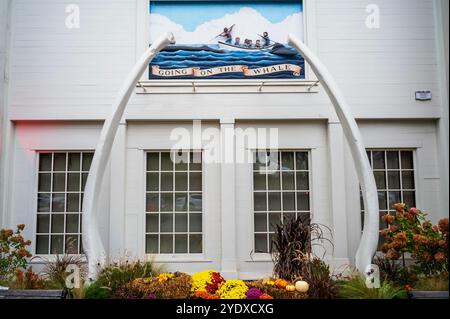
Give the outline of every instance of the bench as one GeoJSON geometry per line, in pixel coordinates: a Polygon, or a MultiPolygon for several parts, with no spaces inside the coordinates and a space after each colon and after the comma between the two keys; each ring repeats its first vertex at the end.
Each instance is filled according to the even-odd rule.
{"type": "Polygon", "coordinates": [[[0,290],[0,300],[3,299],[64,299],[66,294],[64,290],[0,290]]]}
{"type": "Polygon", "coordinates": [[[412,291],[410,292],[409,293],[409,297],[412,299],[449,299],[449,292],[447,291],[412,291]]]}

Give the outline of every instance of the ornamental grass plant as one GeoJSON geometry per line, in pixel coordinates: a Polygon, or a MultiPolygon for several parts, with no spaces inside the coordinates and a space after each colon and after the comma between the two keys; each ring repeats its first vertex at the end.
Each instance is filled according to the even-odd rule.
{"type": "Polygon", "coordinates": [[[310,260],[314,257],[313,246],[320,246],[324,249],[324,244],[329,243],[332,247],[332,241],[325,236],[326,232],[331,233],[331,230],[326,226],[310,222],[309,218],[303,218],[299,216],[295,219],[290,220],[284,223],[275,225],[275,234],[272,243],[273,247],[272,252],[272,257],[274,264],[273,272],[275,277],[284,279],[293,282],[301,278],[307,273],[311,272],[311,265],[310,260]]]}
{"type": "Polygon", "coordinates": [[[46,260],[42,273],[47,279],[53,282],[61,289],[66,289],[66,281],[67,277],[71,274],[70,269],[73,268],[77,268],[80,280],[85,280],[87,273],[87,267],[85,258],[78,255],[71,255],[66,254],[62,255],[56,255],[55,260],[46,260]]]}
{"type": "Polygon", "coordinates": [[[408,297],[407,292],[404,288],[400,287],[395,287],[390,283],[386,281],[381,281],[380,288],[371,288],[367,287],[366,282],[364,277],[359,274],[355,274],[350,279],[341,281],[338,285],[338,297],[342,299],[404,299],[408,297]]]}

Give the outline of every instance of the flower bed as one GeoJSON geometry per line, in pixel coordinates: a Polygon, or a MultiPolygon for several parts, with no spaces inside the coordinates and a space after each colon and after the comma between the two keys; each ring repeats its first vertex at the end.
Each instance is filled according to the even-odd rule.
{"type": "Polygon", "coordinates": [[[131,282],[124,285],[117,290],[112,297],[116,299],[185,299],[189,297],[191,290],[192,278],[188,274],[176,272],[177,273],[164,273],[154,277],[136,279],[131,282]]]}
{"type": "Polygon", "coordinates": [[[295,286],[284,280],[279,279],[275,280],[270,279],[248,282],[240,280],[225,280],[218,271],[211,270],[205,270],[197,273],[191,276],[187,274],[178,272],[172,273],[164,273],[154,277],[136,279],[131,282],[124,285],[115,292],[112,297],[118,299],[247,299],[251,300],[276,299],[303,299],[307,298],[307,294],[296,291],[295,286]]]}
{"type": "MultiPolygon", "coordinates": [[[[426,219],[426,215],[417,208],[408,208],[404,203],[394,204],[396,214],[388,214],[383,217],[388,226],[379,233],[385,240],[381,249],[385,254],[374,259],[374,263],[378,266],[380,275],[378,288],[367,285],[367,276],[374,273],[333,274],[328,264],[314,254],[312,250],[313,241],[320,245],[325,241],[331,243],[325,236],[321,225],[313,224],[299,217],[277,227],[273,243],[276,249],[272,253],[274,263],[273,278],[266,278],[254,281],[245,281],[237,279],[226,280],[217,270],[204,270],[191,275],[180,272],[163,272],[164,266],[157,265],[151,261],[127,260],[109,263],[99,271],[96,281],[87,283],[85,261],[79,258],[67,255],[59,256],[53,261],[47,261],[43,273],[34,273],[28,264],[31,253],[26,249],[32,243],[24,239],[21,234],[25,225],[18,225],[16,231],[9,229],[0,229],[0,286],[8,287],[14,293],[13,289],[26,290],[35,290],[56,289],[51,294],[60,295],[62,290],[66,298],[107,299],[241,299],[253,300],[276,299],[327,299],[340,298],[363,299],[383,299],[406,298],[408,294],[414,298],[423,298],[448,296],[448,255],[449,223],[448,219],[441,219],[436,226],[426,219]],[[76,266],[80,270],[78,279],[73,278],[74,288],[69,288],[66,282],[71,272],[67,266],[76,266]],[[406,265],[404,256],[406,253],[412,257],[412,264],[406,265]]],[[[25,290],[18,294],[29,294],[25,290]]]]}

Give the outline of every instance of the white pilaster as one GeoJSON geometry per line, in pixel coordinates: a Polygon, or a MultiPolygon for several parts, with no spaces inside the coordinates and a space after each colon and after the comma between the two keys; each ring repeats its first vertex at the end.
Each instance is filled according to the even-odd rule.
{"type": "Polygon", "coordinates": [[[11,183],[13,179],[12,173],[14,169],[14,162],[13,158],[14,146],[14,123],[9,120],[9,88],[10,66],[10,46],[11,28],[12,4],[11,0],[0,2],[0,156],[0,227],[12,227],[12,206],[11,199],[12,195],[11,190],[11,183]]]}
{"type": "Polygon", "coordinates": [[[237,259],[236,226],[235,188],[235,164],[234,143],[235,145],[234,132],[235,123],[234,119],[222,119],[220,123],[221,139],[221,223],[221,268],[220,270],[226,279],[237,277],[237,259]]]}
{"type": "Polygon", "coordinates": [[[333,264],[336,266],[349,263],[348,252],[348,239],[347,220],[346,197],[345,169],[344,148],[344,137],[341,124],[337,121],[330,121],[328,124],[328,138],[330,169],[330,204],[333,235],[334,251],[333,257],[334,261],[333,264]]]}

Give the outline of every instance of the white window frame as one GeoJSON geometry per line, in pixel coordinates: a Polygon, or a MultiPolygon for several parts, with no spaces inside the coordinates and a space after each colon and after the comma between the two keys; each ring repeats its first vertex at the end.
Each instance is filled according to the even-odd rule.
{"type": "MultiPolygon", "coordinates": [[[[385,175],[386,189],[380,191],[385,191],[387,196],[386,200],[387,204],[387,209],[380,210],[380,218],[381,216],[381,212],[386,213],[390,213],[395,210],[389,206],[389,191],[400,191],[401,201],[403,201],[403,193],[404,191],[402,183],[403,183],[402,176],[403,169],[401,165],[401,158],[399,157],[399,169],[387,169],[387,152],[398,152],[407,151],[412,152],[413,168],[411,169],[406,169],[406,171],[412,171],[414,175],[414,189],[406,189],[406,191],[414,192],[415,202],[415,206],[420,207],[419,202],[418,204],[419,198],[419,172],[417,158],[417,147],[388,147],[384,148],[380,147],[367,147],[365,152],[370,152],[371,156],[370,160],[371,164],[372,171],[384,171],[385,175]],[[387,173],[390,171],[398,171],[400,175],[400,189],[396,189],[390,190],[388,184],[388,177],[387,173]],[[373,152],[378,152],[376,151],[384,152],[385,156],[385,169],[373,169],[373,152]]],[[[360,215],[361,216],[359,229],[360,229],[362,233],[363,224],[363,215],[365,212],[361,204],[360,200],[358,203],[360,215]]],[[[380,223],[380,229],[385,228],[380,223]]]]}
{"type": "MultiPolygon", "coordinates": [[[[155,254],[147,253],[146,248],[146,238],[147,234],[146,227],[146,218],[148,213],[146,207],[147,181],[147,153],[169,153],[173,151],[169,149],[147,149],[143,151],[144,160],[143,163],[144,164],[143,171],[144,176],[143,191],[144,196],[143,197],[144,216],[142,228],[143,239],[143,255],[145,259],[152,260],[159,262],[169,263],[174,262],[209,262],[205,259],[207,248],[205,238],[205,203],[204,199],[205,191],[205,169],[203,159],[203,150],[192,149],[188,152],[198,152],[202,154],[202,168],[201,172],[202,178],[202,187],[201,191],[202,197],[202,210],[199,212],[194,212],[202,215],[202,228],[201,232],[202,240],[202,253],[162,253],[164,254],[158,253],[155,254]]],[[[174,231],[168,234],[176,235],[175,228],[174,231]]],[[[158,236],[162,233],[158,230],[158,236]]],[[[175,169],[172,173],[176,173],[175,169]]],[[[158,191],[159,195],[162,191],[158,191]]],[[[158,173],[161,173],[159,169],[158,173]]],[[[161,212],[157,213],[161,215],[161,212]]],[[[185,233],[189,235],[189,232],[185,233]]]]}
{"type": "MultiPolygon", "coordinates": [[[[148,80],[149,67],[147,67],[136,88],[136,93],[141,94],[176,93],[184,94],[189,93],[319,93],[319,82],[316,76],[312,71],[309,65],[305,61],[305,79],[294,80],[290,79],[221,80],[220,79],[198,80],[148,80]]],[[[148,47],[150,20],[149,8],[151,0],[136,0],[136,15],[137,19],[136,26],[136,62],[148,47]]],[[[317,48],[316,35],[316,2],[313,0],[303,0],[303,6],[304,42],[315,52],[317,48]]],[[[210,0],[213,1],[221,1],[219,0],[210,0]]]]}
{"type": "MultiPolygon", "coordinates": [[[[54,154],[66,154],[66,158],[69,153],[94,153],[94,150],[66,149],[68,150],[35,150],[35,167],[34,172],[35,176],[34,181],[33,212],[34,212],[33,219],[33,241],[31,250],[34,256],[42,258],[49,261],[54,261],[57,255],[65,255],[65,243],[63,243],[63,254],[51,254],[51,218],[49,221],[49,233],[38,233],[37,229],[38,225],[38,214],[45,214],[45,212],[38,212],[39,179],[39,175],[41,172],[39,167],[41,154],[52,154],[52,159],[54,154]],[[49,254],[37,254],[37,236],[41,234],[48,235],[49,237],[49,254]]],[[[82,226],[81,219],[79,219],[79,234],[79,239],[78,247],[82,248],[82,226]]],[[[80,171],[73,171],[81,174],[82,179],[82,174],[88,172],[82,170],[82,158],[80,158],[80,171]]],[[[66,254],[69,256],[76,256],[84,258],[86,255],[81,252],[77,254],[66,254]]],[[[67,166],[67,159],[66,161],[66,168],[64,172],[66,176],[65,181],[66,185],[65,188],[67,188],[67,175],[69,172],[67,166]]],[[[66,206],[63,212],[59,213],[64,215],[71,214],[71,212],[66,212],[66,206]]],[[[64,231],[63,236],[66,236],[66,223],[64,223],[64,231]]],[[[82,219],[82,211],[78,212],[74,212],[74,214],[78,214],[82,219]]],[[[67,195],[67,189],[65,189],[64,194],[67,195]]],[[[41,263],[38,261],[34,261],[31,263],[41,263]]],[[[53,166],[50,172],[53,175],[53,166]]],[[[52,215],[51,208],[49,213],[47,214],[52,215]]],[[[80,194],[85,193],[80,189],[80,194]]],[[[80,188],[82,181],[80,178],[80,188]]],[[[49,193],[54,193],[51,189],[49,193]]],[[[52,160],[52,167],[53,165],[53,158],[52,160]]],[[[67,199],[66,198],[65,205],[66,205],[67,199]]],[[[49,186],[52,187],[53,183],[49,186]]],[[[50,205],[51,207],[51,200],[50,205]]]]}
{"type": "MultiPolygon", "coordinates": [[[[252,212],[251,235],[251,243],[252,253],[254,256],[256,261],[266,261],[270,260],[271,253],[270,252],[270,240],[268,248],[269,252],[263,252],[265,253],[255,251],[255,227],[254,223],[255,217],[255,210],[254,195],[255,191],[254,186],[254,180],[253,173],[254,175],[253,164],[251,167],[251,192],[252,196],[251,201],[252,212]]],[[[312,172],[313,174],[312,157],[312,149],[308,149],[300,148],[297,149],[293,148],[283,149],[276,150],[280,153],[285,152],[306,152],[308,155],[308,168],[309,196],[309,213],[310,221],[313,222],[314,200],[312,192],[313,192],[313,179],[312,172]]],[[[305,211],[300,211],[296,210],[295,213],[298,216],[299,213],[305,213],[305,211]]],[[[268,227],[266,235],[267,233],[270,239],[270,232],[268,227]]],[[[295,185],[297,180],[295,173],[294,176],[295,181],[295,185]]],[[[297,205],[297,196],[295,196],[295,202],[297,205]]],[[[252,152],[256,152],[259,150],[252,150],[252,152]]],[[[268,210],[266,213],[267,214],[271,213],[268,210]]],[[[281,177],[280,184],[283,182],[281,177]]],[[[268,200],[266,197],[267,204],[268,206],[268,200]]],[[[281,199],[281,205],[282,207],[282,197],[281,199]]],[[[292,171],[297,173],[297,170],[292,171]]],[[[280,210],[283,211],[283,206],[280,210]]],[[[294,190],[295,193],[298,190],[294,190]]]]}

